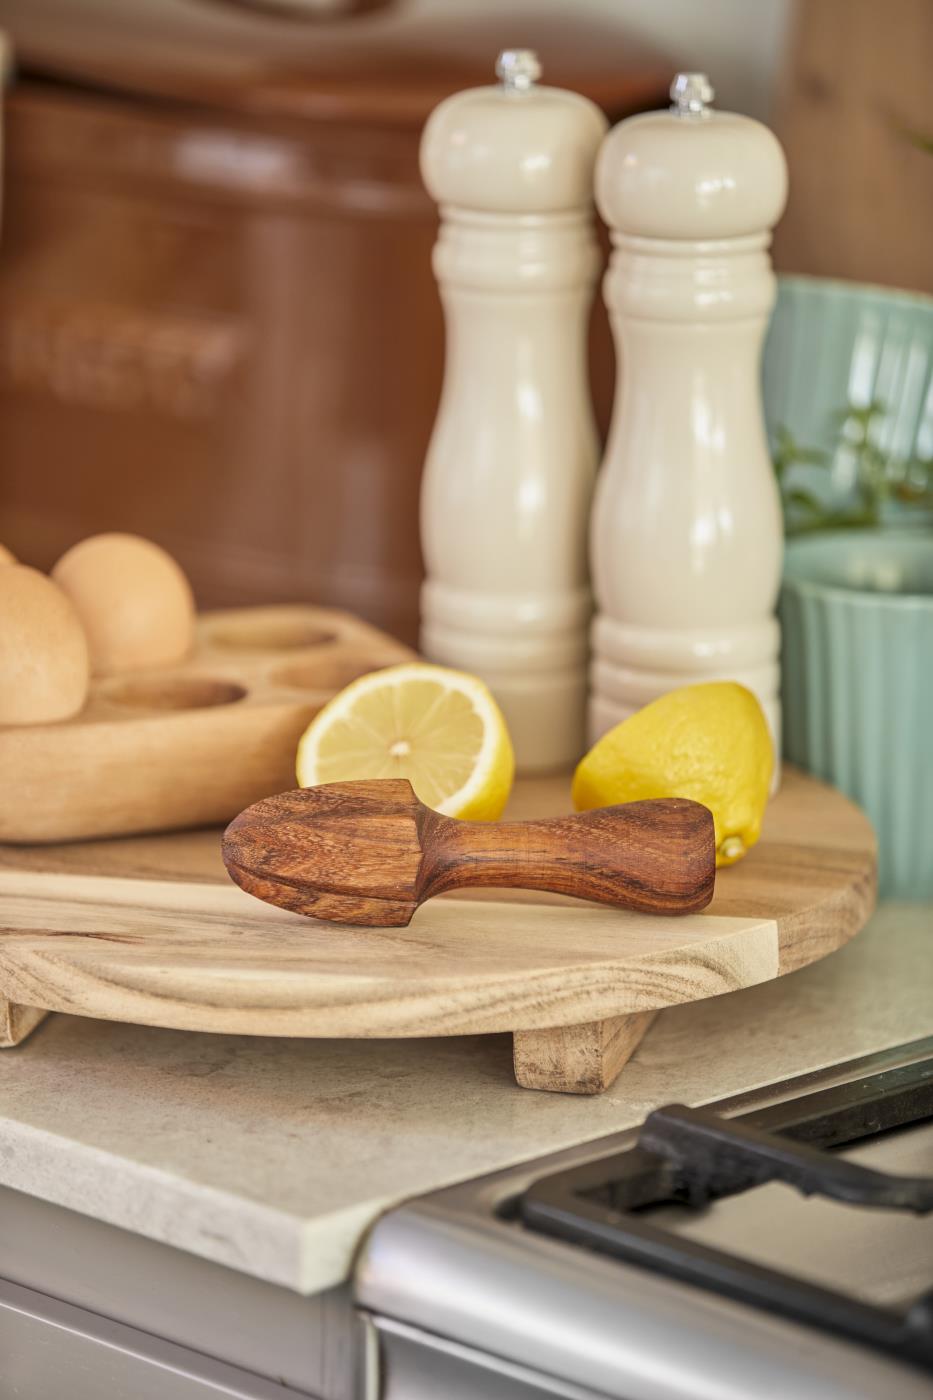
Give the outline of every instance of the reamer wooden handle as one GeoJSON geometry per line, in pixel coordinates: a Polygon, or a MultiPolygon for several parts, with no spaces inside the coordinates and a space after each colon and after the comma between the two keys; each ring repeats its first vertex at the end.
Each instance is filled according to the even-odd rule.
{"type": "Polygon", "coordinates": [[[706,807],[690,800],[673,798],[634,802],[557,819],[491,824],[460,822],[428,811],[421,826],[423,856],[417,891],[418,903],[437,894],[467,886],[508,887],[543,890],[643,912],[677,914],[699,911],[711,901],[715,878],[715,841],[712,815],[706,807]]]}

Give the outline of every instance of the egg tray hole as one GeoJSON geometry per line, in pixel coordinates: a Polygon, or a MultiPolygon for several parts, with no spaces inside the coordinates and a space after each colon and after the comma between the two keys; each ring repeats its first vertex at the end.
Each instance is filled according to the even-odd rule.
{"type": "Polygon", "coordinates": [[[99,693],[108,703],[134,710],[163,711],[182,711],[223,706],[235,703],[245,698],[247,692],[244,686],[225,680],[201,676],[195,677],[122,679],[111,683],[99,693]]]}
{"type": "Polygon", "coordinates": [[[293,689],[305,691],[336,693],[361,676],[399,664],[398,658],[373,655],[361,652],[346,652],[335,648],[318,656],[313,655],[290,663],[273,671],[269,678],[272,683],[293,689]]]}
{"type": "Polygon", "coordinates": [[[207,633],[207,641],[212,647],[229,651],[257,652],[296,651],[300,649],[323,647],[339,640],[335,632],[321,627],[307,618],[282,616],[236,620],[212,625],[207,633]]]}

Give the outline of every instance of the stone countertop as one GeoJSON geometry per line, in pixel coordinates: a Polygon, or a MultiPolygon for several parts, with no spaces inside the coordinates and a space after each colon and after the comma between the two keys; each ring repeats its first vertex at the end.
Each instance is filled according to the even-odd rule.
{"type": "Polygon", "coordinates": [[[0,1183],[305,1294],[345,1280],[364,1232],[379,1215],[405,1199],[634,1125],[663,1101],[708,1102],[933,1033],[933,907],[888,904],[851,944],[819,963],[772,983],[663,1012],[612,1089],[596,1099],[523,1091],[513,1081],[509,1035],[390,1041],[301,1041],[200,1034],[53,1016],[20,1047],[0,1054],[0,1183]]]}

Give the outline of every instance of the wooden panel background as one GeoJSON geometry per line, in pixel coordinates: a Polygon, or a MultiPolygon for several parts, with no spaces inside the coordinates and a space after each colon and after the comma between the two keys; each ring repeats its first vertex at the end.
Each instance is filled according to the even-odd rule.
{"type": "Polygon", "coordinates": [[[790,169],[790,196],[787,211],[775,235],[774,256],[778,270],[862,281],[933,293],[933,149],[923,150],[907,133],[933,142],[933,4],[928,0],[900,0],[886,4],[873,0],[799,0],[788,68],[777,108],[776,131],[786,150],[790,169]]]}
{"type": "MultiPolygon", "coordinates": [[[[430,261],[437,216],[417,169],[420,130],[431,108],[451,91],[492,81],[495,53],[516,39],[511,12],[408,30],[391,43],[379,28],[350,44],[243,6],[162,4],[160,0],[3,0],[0,17],[18,54],[18,78],[6,103],[4,224],[0,249],[0,538],[24,561],[46,569],[81,536],[110,528],[140,532],[162,543],[187,570],[202,608],[299,599],[350,610],[408,642],[416,640],[422,571],[418,526],[419,481],[442,381],[445,330],[430,261]]],[[[530,14],[520,23],[522,41],[539,49],[548,82],[585,92],[615,118],[666,102],[670,65],[591,14],[565,19],[530,14]]],[[[609,322],[597,296],[590,333],[594,396],[601,425],[607,424],[614,378],[609,322]]]]}

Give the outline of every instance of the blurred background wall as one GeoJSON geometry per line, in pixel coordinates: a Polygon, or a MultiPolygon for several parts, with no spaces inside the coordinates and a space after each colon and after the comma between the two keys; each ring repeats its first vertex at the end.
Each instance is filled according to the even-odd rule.
{"type": "Polygon", "coordinates": [[[774,252],[777,268],[933,293],[933,80],[933,4],[926,0],[798,0],[785,65],[779,73],[773,122],[787,152],[791,176],[789,204],[775,237],[774,252]]]}
{"type": "MultiPolygon", "coordinates": [[[[773,123],[789,154],[792,198],[774,245],[778,268],[932,291],[933,157],[922,147],[933,135],[928,59],[933,50],[933,3],[922,0],[598,0],[17,0],[0,0],[0,28],[11,36],[17,64],[5,105],[4,224],[0,255],[0,538],[25,561],[47,568],[76,538],[104,529],[134,530],[160,540],[184,565],[204,606],[301,598],[349,607],[410,641],[416,637],[420,562],[417,519],[419,477],[441,383],[444,327],[429,262],[437,216],[421,185],[416,154],[423,121],[446,92],[489,81],[500,47],[536,47],[548,81],[585,91],[613,119],[664,104],[671,75],[681,67],[709,72],[720,104],[773,123]]],[[[591,379],[601,428],[608,422],[615,373],[605,312],[597,299],[591,333],[591,379]]]]}
{"type": "MultiPolygon", "coordinates": [[[[794,0],[579,0],[570,8],[565,0],[539,0],[533,3],[508,7],[515,16],[516,34],[520,39],[522,19],[531,24],[543,14],[563,15],[588,13],[615,27],[620,37],[645,43],[668,57],[675,70],[698,70],[712,74],[718,105],[771,121],[777,84],[789,43],[794,0]]],[[[449,15],[454,9],[477,16],[503,11],[501,0],[410,0],[402,7],[413,23],[418,15],[449,15]]]]}

